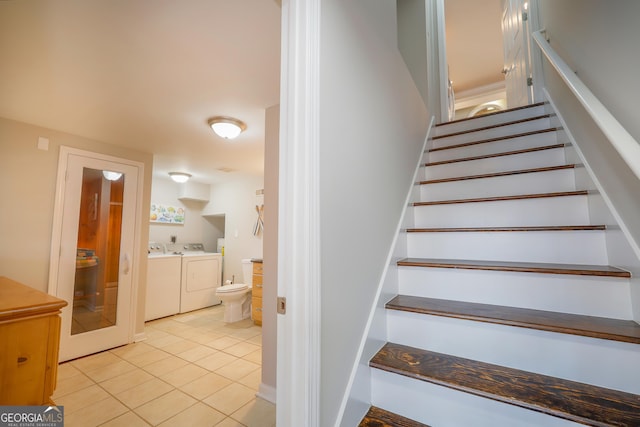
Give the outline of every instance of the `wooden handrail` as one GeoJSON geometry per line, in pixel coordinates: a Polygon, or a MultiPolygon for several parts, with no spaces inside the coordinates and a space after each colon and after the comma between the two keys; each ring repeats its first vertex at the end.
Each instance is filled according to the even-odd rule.
{"type": "Polygon", "coordinates": [[[534,39],[547,59],[570,89],[610,142],[637,177],[640,179],[640,145],[607,109],[602,103],[576,75],[573,71],[551,46],[542,34],[545,30],[543,29],[532,33],[534,39]]]}

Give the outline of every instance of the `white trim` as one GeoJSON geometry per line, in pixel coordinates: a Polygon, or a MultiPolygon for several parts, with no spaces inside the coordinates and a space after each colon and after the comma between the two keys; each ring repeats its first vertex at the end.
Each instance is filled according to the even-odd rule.
{"type": "Polygon", "coordinates": [[[282,15],[280,153],[278,259],[278,295],[287,298],[286,315],[277,315],[277,396],[276,419],[278,427],[318,427],[320,420],[320,283],[319,177],[319,77],[320,55],[320,0],[289,0],[282,3],[282,15]]]}
{"type": "Polygon", "coordinates": [[[271,403],[276,404],[276,400],[277,394],[276,388],[265,384],[266,383],[261,383],[257,392],[256,396],[267,401],[271,403]]]}
{"type": "MultiPolygon", "coordinates": [[[[336,420],[335,427],[349,424],[343,424],[343,419],[354,383],[359,372],[362,373],[358,366],[363,363],[363,355],[368,342],[371,329],[375,317],[379,312],[378,307],[384,286],[390,273],[389,269],[393,264],[393,259],[396,254],[396,249],[401,231],[405,225],[406,214],[415,190],[418,174],[424,162],[423,155],[419,155],[405,200],[403,209],[396,227],[394,239],[390,246],[386,259],[384,268],[377,286],[376,292],[363,333],[362,337],[345,391],[342,400],[336,420]]],[[[435,121],[435,116],[432,116],[420,153],[424,153],[435,121]]],[[[368,376],[370,377],[369,371],[366,371],[368,376]]],[[[345,420],[349,422],[353,420],[345,420]]]]}
{"type": "Polygon", "coordinates": [[[640,179],[640,145],[615,118],[591,91],[576,75],[561,57],[555,51],[541,34],[544,30],[533,32],[533,37],[544,54],[554,68],[609,141],[636,176],[640,179]]]}
{"type": "Polygon", "coordinates": [[[448,88],[448,75],[449,77],[446,49],[446,34],[445,11],[444,0],[436,0],[437,32],[439,62],[439,75],[440,79],[439,83],[440,99],[440,110],[436,118],[440,123],[449,121],[448,88]]]}

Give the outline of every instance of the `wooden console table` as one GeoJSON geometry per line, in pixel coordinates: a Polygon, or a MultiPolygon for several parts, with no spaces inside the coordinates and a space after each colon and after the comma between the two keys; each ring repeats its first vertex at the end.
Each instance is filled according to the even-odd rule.
{"type": "Polygon", "coordinates": [[[0,405],[39,405],[52,404],[51,396],[56,388],[61,317],[61,310],[67,302],[7,278],[0,276],[0,405]]]}

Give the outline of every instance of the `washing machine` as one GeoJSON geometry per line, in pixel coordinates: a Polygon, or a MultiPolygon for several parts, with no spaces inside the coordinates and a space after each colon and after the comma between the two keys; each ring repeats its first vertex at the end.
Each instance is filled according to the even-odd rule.
{"type": "Polygon", "coordinates": [[[148,251],[149,257],[148,261],[147,284],[145,312],[145,322],[159,318],[177,314],[180,309],[180,299],[182,259],[180,254],[167,253],[163,244],[155,243],[149,243],[148,251]]]}
{"type": "Polygon", "coordinates": [[[189,243],[187,244],[182,244],[172,248],[174,253],[180,253],[182,257],[182,269],[180,300],[180,313],[183,313],[215,305],[221,304],[221,300],[216,297],[216,290],[222,283],[222,253],[205,252],[203,243],[189,243]]]}

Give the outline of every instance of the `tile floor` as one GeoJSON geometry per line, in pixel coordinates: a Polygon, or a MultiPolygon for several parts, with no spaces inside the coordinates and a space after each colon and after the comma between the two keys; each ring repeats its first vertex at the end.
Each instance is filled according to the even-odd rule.
{"type": "Polygon", "coordinates": [[[143,426],[162,426],[275,427],[275,405],[255,396],[261,380],[261,329],[249,320],[226,325],[222,320],[224,307],[216,306],[146,323],[147,340],[60,364],[58,374],[58,385],[53,397],[56,404],[65,406],[65,427],[118,426],[132,427],[143,426]]]}

